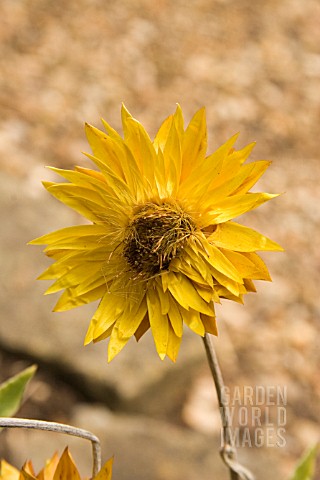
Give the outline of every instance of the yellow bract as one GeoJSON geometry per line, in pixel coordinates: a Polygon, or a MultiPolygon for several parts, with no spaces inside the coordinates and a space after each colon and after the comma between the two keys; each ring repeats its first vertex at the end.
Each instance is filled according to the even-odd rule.
{"type": "Polygon", "coordinates": [[[242,303],[244,294],[255,291],[253,280],[271,280],[267,268],[256,252],[260,250],[282,251],[278,244],[257,232],[232,221],[237,217],[276,196],[272,194],[248,192],[269,165],[267,161],[245,163],[254,145],[249,145],[238,151],[233,148],[238,135],[232,137],[214,153],[206,157],[207,139],[205,109],[198,110],[185,130],[181,108],[178,106],[175,113],[165,120],[152,142],[143,126],[122,107],[123,138],[104,121],[106,133],[86,124],[86,132],[93,153],[87,155],[98,170],[79,167],[72,170],[52,169],[67,181],[62,183],[44,182],[45,188],[55,197],[84,216],[90,223],[86,225],[68,227],[32,240],[32,244],[46,244],[45,253],[55,261],[39,278],[55,281],[46,293],[62,292],[54,310],[63,311],[100,299],[100,303],[92,319],[84,343],[96,342],[110,337],[108,355],[109,361],[118,354],[134,334],[138,340],[150,327],[160,359],[166,356],[175,361],[177,356],[185,323],[192,331],[203,336],[206,332],[217,334],[214,306],[222,298],[242,303]]]}
{"type": "MultiPolygon", "coordinates": [[[[36,475],[31,461],[27,461],[20,471],[3,460],[0,461],[0,480],[81,480],[81,477],[75,465],[68,448],[66,448],[62,454],[60,460],[57,454],[54,454],[52,458],[46,462],[45,467],[36,475]]],[[[113,459],[111,457],[92,480],[111,480],[112,476],[112,469],[113,459]]]]}

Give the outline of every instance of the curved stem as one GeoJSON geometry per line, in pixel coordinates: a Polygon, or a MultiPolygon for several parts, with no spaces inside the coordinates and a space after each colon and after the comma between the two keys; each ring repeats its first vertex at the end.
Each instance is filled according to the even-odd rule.
{"type": "Polygon", "coordinates": [[[30,419],[10,418],[0,417],[0,427],[34,429],[62,433],[82,438],[91,441],[92,445],[93,463],[93,477],[96,476],[101,468],[101,451],[100,442],[98,438],[90,432],[86,430],[67,425],[54,422],[50,422],[30,419]]]}
{"type": "Polygon", "coordinates": [[[221,371],[216,354],[209,336],[210,335],[206,333],[203,340],[210,370],[213,378],[218,399],[219,407],[221,418],[223,437],[223,444],[221,448],[220,453],[224,462],[228,466],[230,473],[230,480],[254,480],[254,477],[251,472],[237,462],[237,452],[233,442],[231,422],[225,388],[221,371]]]}

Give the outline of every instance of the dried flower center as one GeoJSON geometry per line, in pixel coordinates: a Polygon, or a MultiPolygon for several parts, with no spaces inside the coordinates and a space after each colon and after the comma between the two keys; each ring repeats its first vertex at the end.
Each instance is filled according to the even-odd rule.
{"type": "Polygon", "coordinates": [[[195,229],[195,225],[192,221],[191,217],[181,210],[179,206],[168,204],[159,205],[153,204],[147,204],[136,214],[132,222],[128,227],[123,254],[132,269],[139,275],[152,276],[157,274],[169,268],[170,261],[178,255],[183,248],[185,243],[195,229]]]}

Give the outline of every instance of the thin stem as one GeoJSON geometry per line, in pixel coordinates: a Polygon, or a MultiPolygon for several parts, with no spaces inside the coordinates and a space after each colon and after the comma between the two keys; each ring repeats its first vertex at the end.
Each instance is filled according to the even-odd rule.
{"type": "Polygon", "coordinates": [[[101,468],[101,448],[99,439],[89,431],[71,426],[54,422],[50,422],[30,419],[10,418],[0,417],[0,427],[34,429],[62,433],[82,438],[91,441],[92,445],[93,463],[92,476],[95,477],[101,468]]]}
{"type": "Polygon", "coordinates": [[[209,336],[207,332],[203,338],[209,366],[213,378],[218,399],[219,407],[221,418],[223,437],[223,444],[221,448],[220,453],[224,462],[229,468],[231,480],[254,480],[252,473],[240,464],[237,462],[237,452],[233,442],[231,422],[225,388],[221,371],[216,354],[209,336]]]}

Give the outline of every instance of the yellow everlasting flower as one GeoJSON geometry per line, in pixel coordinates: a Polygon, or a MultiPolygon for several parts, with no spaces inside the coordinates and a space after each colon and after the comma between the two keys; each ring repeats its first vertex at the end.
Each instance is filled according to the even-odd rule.
{"type": "MultiPolygon", "coordinates": [[[[20,471],[4,460],[0,460],[0,480],[81,480],[81,477],[75,465],[72,457],[68,449],[66,447],[60,459],[56,453],[51,459],[47,461],[45,467],[36,475],[31,461],[27,461],[20,471]]],[[[98,473],[91,480],[111,480],[112,474],[112,470],[113,458],[110,458],[105,464],[98,473]]]]}
{"type": "Polygon", "coordinates": [[[265,193],[247,193],[269,166],[269,161],[260,161],[244,164],[252,150],[254,143],[238,151],[232,148],[238,136],[235,135],[211,155],[206,156],[207,140],[205,109],[198,110],[185,130],[180,106],[164,121],[152,142],[142,125],[122,107],[123,138],[103,120],[107,134],[87,124],[85,130],[94,155],[87,154],[99,171],[76,166],[75,170],[51,169],[66,179],[66,183],[43,182],[46,189],[55,197],[84,216],[91,224],[65,228],[41,237],[30,243],[46,244],[45,253],[56,261],[38,278],[56,280],[46,294],[64,290],[54,310],[61,311],[102,299],[91,321],[84,344],[110,338],[108,352],[109,362],[121,350],[133,335],[138,339],[151,327],[157,351],[161,359],[167,356],[175,362],[180,345],[184,323],[193,331],[202,336],[206,333],[217,334],[214,305],[224,298],[241,302],[244,294],[255,291],[253,280],[270,280],[269,272],[256,250],[282,250],[278,244],[253,230],[230,220],[277,196],[265,193]]]}

